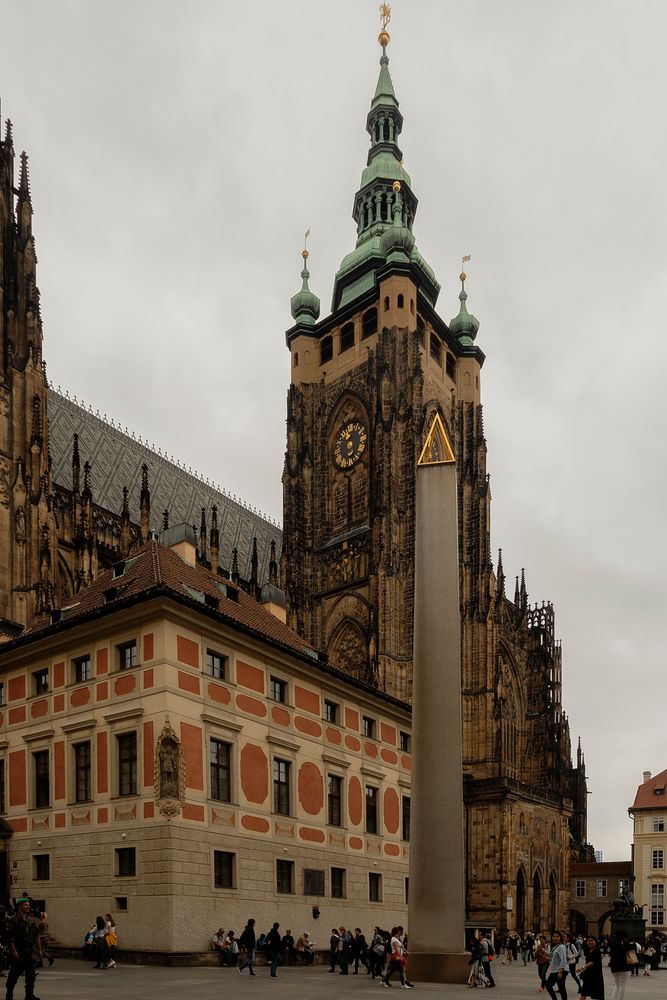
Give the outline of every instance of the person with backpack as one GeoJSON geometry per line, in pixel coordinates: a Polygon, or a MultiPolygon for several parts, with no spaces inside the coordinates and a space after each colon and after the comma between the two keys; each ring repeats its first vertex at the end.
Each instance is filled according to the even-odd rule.
{"type": "Polygon", "coordinates": [[[491,963],[495,953],[492,943],[487,937],[485,931],[479,931],[479,941],[481,949],[481,960],[484,973],[488,980],[489,989],[496,986],[491,970],[491,963]]]}
{"type": "Polygon", "coordinates": [[[382,978],[384,972],[385,958],[385,933],[376,925],[371,942],[371,946],[369,950],[369,959],[370,971],[373,981],[377,978],[382,978]]]}
{"type": "Polygon", "coordinates": [[[570,975],[576,985],[578,990],[582,987],[576,971],[576,967],[579,956],[579,949],[570,933],[565,933],[565,945],[570,975]]]}
{"type": "Polygon", "coordinates": [[[241,948],[245,950],[245,956],[239,964],[237,969],[241,975],[244,968],[248,967],[250,976],[256,975],[253,967],[254,965],[256,948],[255,921],[253,918],[249,918],[245,928],[241,935],[239,943],[241,948]]]}

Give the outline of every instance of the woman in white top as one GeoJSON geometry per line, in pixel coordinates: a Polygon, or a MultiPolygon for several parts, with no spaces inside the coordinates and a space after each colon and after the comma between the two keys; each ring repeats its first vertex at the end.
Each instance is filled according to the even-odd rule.
{"type": "Polygon", "coordinates": [[[565,980],[568,974],[568,957],[561,933],[556,930],[552,936],[552,949],[550,962],[545,986],[552,1000],[556,1000],[556,995],[554,991],[554,984],[556,984],[561,998],[561,1000],[567,1000],[567,994],[565,984],[565,980]]]}

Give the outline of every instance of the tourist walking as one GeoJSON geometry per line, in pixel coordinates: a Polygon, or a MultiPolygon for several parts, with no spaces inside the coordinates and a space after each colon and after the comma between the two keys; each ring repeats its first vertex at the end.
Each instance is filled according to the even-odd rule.
{"type": "Polygon", "coordinates": [[[552,1000],[556,1000],[556,995],[553,988],[555,984],[562,1000],[567,1000],[567,993],[565,983],[566,978],[568,974],[568,962],[566,949],[560,932],[556,931],[552,934],[552,948],[550,962],[545,985],[548,992],[552,1000]]]}
{"type": "Polygon", "coordinates": [[[351,958],[352,936],[349,930],[342,926],[339,929],[340,938],[339,945],[339,966],[341,975],[348,975],[350,959],[351,958]]]}
{"type": "Polygon", "coordinates": [[[601,951],[597,941],[593,936],[587,936],[583,949],[585,964],[578,970],[581,980],[579,991],[581,1000],[587,997],[593,1000],[604,1000],[604,986],[601,951]]]}
{"type": "Polygon", "coordinates": [[[412,987],[407,984],[404,971],[405,961],[403,944],[399,934],[399,927],[393,927],[391,934],[391,939],[390,943],[391,947],[389,966],[387,972],[381,982],[384,987],[391,987],[389,980],[394,972],[398,972],[402,988],[410,989],[412,987]]]}
{"type": "Polygon", "coordinates": [[[539,934],[538,938],[535,957],[540,984],[539,991],[544,992],[546,988],[546,980],[550,959],[550,949],[545,937],[539,934]]]}
{"type": "Polygon", "coordinates": [[[36,962],[41,959],[41,945],[38,923],[30,913],[31,905],[30,899],[24,896],[18,899],[15,914],[7,921],[6,934],[9,952],[9,971],[6,986],[6,1000],[13,1000],[14,988],[20,976],[24,975],[26,1000],[38,1000],[33,993],[36,975],[36,962]]]}
{"type": "Polygon", "coordinates": [[[239,973],[242,974],[244,968],[248,967],[250,976],[255,976],[254,965],[256,948],[255,921],[253,918],[249,918],[240,938],[240,946],[245,952],[245,957],[243,957],[238,966],[239,973]]]}
{"type": "Polygon", "coordinates": [[[279,930],[280,925],[279,922],[274,922],[272,928],[269,932],[266,939],[266,945],[267,953],[270,959],[270,977],[277,977],[277,968],[280,963],[281,957],[281,938],[279,930]]]}
{"type": "Polygon", "coordinates": [[[609,966],[614,983],[614,987],[611,1000],[623,1000],[629,975],[629,969],[627,955],[627,944],[628,936],[626,931],[622,930],[618,930],[615,937],[610,946],[610,959],[609,966]]]}
{"type": "Polygon", "coordinates": [[[106,931],[105,938],[109,953],[108,968],[116,968],[116,953],[118,942],[118,931],[117,926],[113,917],[110,913],[105,913],[105,927],[106,931]]]}
{"type": "Polygon", "coordinates": [[[384,972],[385,958],[385,944],[386,934],[376,925],[371,941],[371,945],[368,954],[371,975],[373,980],[377,978],[382,978],[384,972]]]}
{"type": "Polygon", "coordinates": [[[571,934],[567,933],[564,936],[565,940],[566,952],[568,960],[568,969],[571,977],[574,981],[579,990],[581,985],[577,976],[576,969],[577,963],[579,956],[579,949],[575,942],[571,934]]]}
{"type": "Polygon", "coordinates": [[[340,934],[337,928],[333,927],[331,932],[330,941],[330,965],[329,972],[334,974],[339,958],[339,954],[340,934]]]}
{"type": "Polygon", "coordinates": [[[491,964],[494,954],[494,950],[490,941],[487,937],[485,931],[479,931],[479,942],[481,950],[481,960],[484,974],[488,980],[489,989],[496,986],[491,970],[491,964]]]}

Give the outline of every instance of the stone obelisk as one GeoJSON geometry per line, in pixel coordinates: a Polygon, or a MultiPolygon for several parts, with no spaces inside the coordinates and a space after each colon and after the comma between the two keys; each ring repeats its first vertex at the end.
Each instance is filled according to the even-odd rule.
{"type": "Polygon", "coordinates": [[[413,750],[408,937],[410,953],[408,971],[410,979],[434,982],[464,983],[469,972],[464,930],[465,910],[464,811],[463,803],[459,576],[456,463],[441,417],[436,413],[417,467],[416,502],[416,539],[413,704],[413,750]]]}

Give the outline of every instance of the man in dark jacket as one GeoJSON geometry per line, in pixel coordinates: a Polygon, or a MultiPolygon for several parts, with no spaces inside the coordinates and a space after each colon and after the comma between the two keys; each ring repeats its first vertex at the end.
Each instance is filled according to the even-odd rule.
{"type": "Polygon", "coordinates": [[[36,975],[36,961],[41,959],[41,943],[38,923],[30,913],[30,900],[23,896],[17,902],[17,912],[7,921],[7,938],[10,960],[10,968],[6,986],[6,999],[13,1000],[14,988],[21,974],[25,976],[25,1000],[40,1000],[33,994],[36,975]]]}
{"type": "Polygon", "coordinates": [[[275,921],[267,936],[267,954],[269,955],[271,964],[271,977],[277,977],[277,968],[280,963],[281,955],[281,936],[279,932],[280,923],[275,921]]]}
{"type": "Polygon", "coordinates": [[[240,974],[246,966],[249,968],[249,975],[254,976],[256,974],[253,968],[254,964],[256,947],[255,920],[251,917],[248,921],[239,941],[240,947],[246,951],[246,955],[237,966],[240,974]]]}

